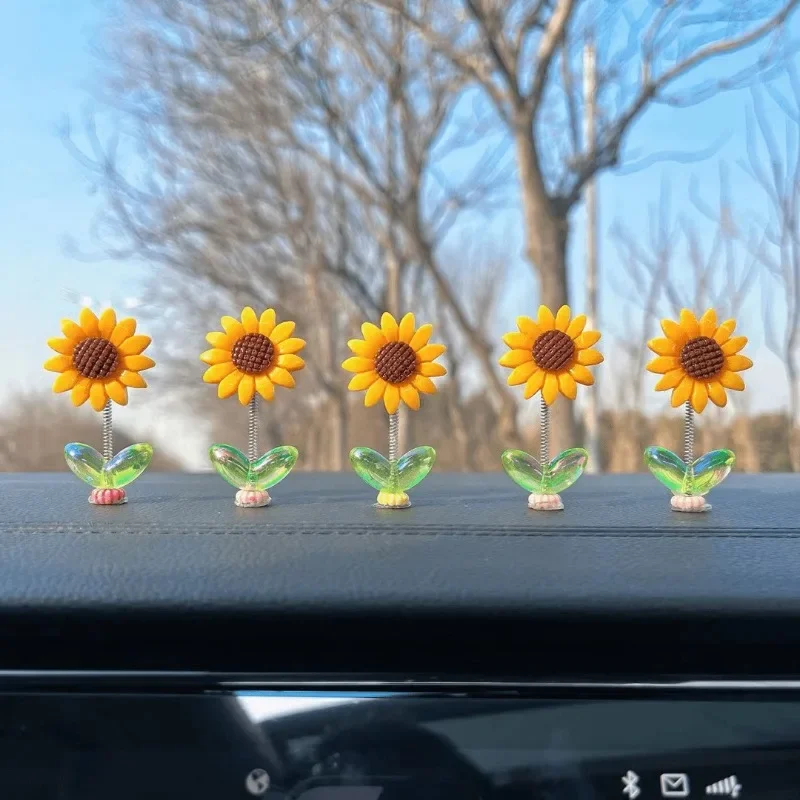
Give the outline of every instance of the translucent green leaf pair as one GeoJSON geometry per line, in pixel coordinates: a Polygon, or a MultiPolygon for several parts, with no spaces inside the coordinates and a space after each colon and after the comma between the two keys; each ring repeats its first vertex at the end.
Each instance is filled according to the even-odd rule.
{"type": "Polygon", "coordinates": [[[75,475],[95,489],[119,489],[131,483],[143,473],[150,464],[153,454],[152,445],[145,443],[134,444],[124,449],[107,461],[97,450],[88,445],[80,443],[70,443],[65,446],[65,458],[69,467],[75,475]]]}
{"type": "Polygon", "coordinates": [[[230,484],[238,489],[265,491],[280,482],[290,473],[298,458],[298,450],[292,446],[282,446],[276,447],[252,461],[238,449],[228,444],[214,444],[209,450],[209,457],[218,474],[230,484]]]}
{"type": "Polygon", "coordinates": [[[427,446],[420,446],[409,451],[392,463],[381,454],[371,448],[357,447],[350,452],[350,460],[354,470],[365,483],[381,492],[396,493],[406,492],[421,482],[428,474],[433,466],[436,454],[434,448],[427,446]]]}
{"type": "Polygon", "coordinates": [[[735,455],[732,451],[724,449],[715,450],[705,454],[688,466],[677,454],[663,447],[651,446],[646,449],[644,455],[645,462],[652,474],[674,494],[690,496],[704,496],[727,477],[735,463],[735,455]]]}
{"type": "Polygon", "coordinates": [[[571,448],[560,453],[550,461],[542,466],[536,458],[523,451],[511,449],[504,452],[501,458],[504,469],[514,482],[531,494],[558,494],[571,486],[582,474],[588,460],[588,452],[581,448],[571,448]]]}

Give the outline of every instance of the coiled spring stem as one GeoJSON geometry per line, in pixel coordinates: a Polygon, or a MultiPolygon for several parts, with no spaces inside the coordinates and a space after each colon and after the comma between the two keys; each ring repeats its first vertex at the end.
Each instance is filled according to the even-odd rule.
{"type": "Polygon", "coordinates": [[[550,412],[549,407],[542,397],[541,402],[540,433],[540,464],[543,469],[549,462],[550,416],[550,412]]]}
{"type": "Polygon", "coordinates": [[[258,395],[254,394],[249,404],[248,411],[248,457],[252,462],[258,457],[258,395]]]}
{"type": "Polygon", "coordinates": [[[399,412],[394,413],[389,415],[389,460],[393,465],[396,461],[398,456],[399,430],[399,412]]]}
{"type": "Polygon", "coordinates": [[[110,460],[113,456],[113,431],[112,404],[111,400],[107,400],[103,412],[102,444],[103,452],[103,457],[106,462],[110,460]]]}
{"type": "Polygon", "coordinates": [[[694,413],[690,402],[688,400],[685,404],[684,439],[684,461],[686,465],[691,465],[694,460],[694,440],[695,436],[694,419],[694,413]]]}

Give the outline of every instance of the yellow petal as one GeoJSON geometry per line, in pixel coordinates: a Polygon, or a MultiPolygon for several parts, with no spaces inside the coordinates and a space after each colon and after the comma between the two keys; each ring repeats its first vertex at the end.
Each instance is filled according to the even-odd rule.
{"type": "Polygon", "coordinates": [[[74,406],[77,407],[83,405],[88,400],[92,383],[91,379],[87,378],[83,378],[76,383],[71,393],[71,400],[74,406]]]}
{"type": "MultiPolygon", "coordinates": [[[[219,382],[218,391],[218,397],[222,399],[228,398],[237,392],[239,384],[243,376],[236,368],[219,382]]],[[[215,369],[218,367],[214,367],[211,369],[215,369]]]]}
{"type": "Polygon", "coordinates": [[[601,336],[600,332],[591,330],[586,331],[576,338],[574,342],[577,349],[584,349],[592,346],[600,340],[601,336]]]}
{"type": "MultiPolygon", "coordinates": [[[[241,314],[241,321],[244,328],[247,333],[259,333],[259,319],[252,307],[244,307],[241,314]]],[[[241,383],[239,391],[241,397],[242,392],[241,383]]],[[[251,396],[254,392],[254,388],[251,396]]]]}
{"type": "Polygon", "coordinates": [[[511,350],[503,354],[498,363],[502,366],[512,368],[517,367],[523,364],[533,361],[533,355],[531,349],[527,349],[523,350],[511,350]]]}
{"type": "Polygon", "coordinates": [[[381,329],[387,341],[398,341],[399,331],[399,327],[393,315],[388,312],[383,312],[381,319],[381,329]]]}
{"type": "MultiPolygon", "coordinates": [[[[239,383],[237,391],[239,401],[241,405],[248,405],[251,401],[255,393],[255,380],[252,375],[244,374],[239,383]]],[[[253,315],[255,318],[255,314],[253,311],[253,315]]]]}
{"type": "Polygon", "coordinates": [[[246,334],[243,324],[238,320],[230,316],[223,316],[221,319],[221,323],[223,328],[227,334],[237,340],[246,334]]]}
{"type": "Polygon", "coordinates": [[[655,386],[655,391],[661,391],[673,389],[678,386],[685,374],[682,368],[678,368],[668,372],[662,376],[655,386]]]}
{"type": "Polygon", "coordinates": [[[717,343],[721,345],[728,341],[736,326],[735,320],[729,319],[722,323],[712,337],[717,343]]]}
{"type": "Polygon", "coordinates": [[[646,365],[646,369],[651,372],[659,374],[664,374],[680,366],[679,358],[667,356],[659,356],[646,365]]]}
{"type": "Polygon", "coordinates": [[[118,380],[125,386],[133,388],[140,388],[142,389],[147,388],[147,383],[138,373],[130,371],[123,371],[118,380]]]}
{"type": "Polygon", "coordinates": [[[711,338],[717,329],[717,319],[715,309],[708,309],[702,316],[699,321],[700,335],[711,338]]]}
{"type": "Polygon", "coordinates": [[[213,348],[232,351],[235,341],[233,338],[222,332],[211,332],[206,335],[206,339],[213,348]]]}
{"type": "Polygon", "coordinates": [[[736,372],[748,369],[752,367],[753,363],[751,359],[741,354],[737,354],[726,357],[725,363],[725,369],[736,372]]]}
{"type": "Polygon", "coordinates": [[[151,368],[156,365],[152,358],[142,355],[130,355],[123,358],[123,364],[124,368],[132,370],[139,371],[151,368]]]}
{"type": "Polygon", "coordinates": [[[136,330],[136,321],[132,318],[125,318],[117,323],[109,339],[112,344],[116,346],[120,345],[126,340],[133,336],[136,330]]]}
{"type": "Polygon", "coordinates": [[[524,393],[524,397],[528,399],[532,398],[535,394],[541,390],[547,373],[538,368],[526,383],[524,393]]]}
{"type": "Polygon", "coordinates": [[[678,323],[668,319],[663,319],[661,322],[661,326],[664,333],[668,338],[676,343],[680,347],[687,343],[689,337],[687,334],[678,323]]]}
{"type": "Polygon", "coordinates": [[[399,387],[389,384],[387,386],[383,396],[385,409],[386,409],[387,413],[392,414],[398,410],[400,402],[400,394],[399,387]]]}
{"type": "Polygon", "coordinates": [[[576,364],[569,371],[573,378],[579,383],[583,385],[594,385],[594,378],[588,368],[582,365],[576,364]]]}
{"type": "Polygon", "coordinates": [[[658,355],[667,356],[677,356],[679,352],[678,346],[671,340],[667,338],[656,338],[649,341],[647,345],[649,349],[658,355]]]}
{"type": "Polygon", "coordinates": [[[581,364],[587,366],[598,364],[603,362],[604,358],[602,354],[595,350],[591,349],[582,349],[577,352],[576,360],[578,364],[581,364]]]}
{"type": "Polygon", "coordinates": [[[414,314],[409,312],[403,316],[399,324],[398,335],[398,341],[402,342],[409,343],[413,336],[415,331],[415,319],[414,314]]]}
{"type": "Polygon", "coordinates": [[[700,335],[699,323],[693,312],[689,309],[681,309],[679,320],[681,327],[684,331],[689,339],[694,338],[700,335]]]}
{"type": "Polygon", "coordinates": [[[361,325],[362,334],[365,340],[369,342],[376,342],[378,347],[387,343],[387,339],[379,327],[370,322],[366,322],[361,325]]]}
{"type": "Polygon", "coordinates": [[[289,371],[281,367],[277,366],[271,369],[268,374],[271,381],[275,384],[282,387],[290,389],[296,385],[295,380],[289,371]]]}
{"type": "Polygon", "coordinates": [[[694,384],[694,380],[688,376],[684,376],[680,383],[674,390],[671,397],[671,403],[672,407],[678,407],[685,404],[690,398],[694,384]]]}
{"type": "Polygon", "coordinates": [[[71,390],[76,384],[80,378],[80,375],[77,370],[71,369],[59,374],[53,384],[53,391],[56,393],[62,393],[71,390]]]}
{"type": "Polygon", "coordinates": [[[207,364],[212,365],[225,363],[231,361],[231,352],[219,349],[211,349],[204,352],[200,355],[200,360],[207,364]]]}
{"type": "Polygon", "coordinates": [[[575,317],[566,329],[566,334],[574,340],[583,332],[587,319],[586,315],[580,314],[575,317]]]}
{"type": "Polygon", "coordinates": [[[105,389],[110,399],[122,406],[127,405],[128,399],[127,388],[118,380],[107,381],[105,385],[105,389]]]}
{"type": "Polygon", "coordinates": [[[691,397],[691,404],[695,412],[700,413],[705,409],[708,399],[708,391],[705,383],[701,381],[696,381],[693,387],[691,397]]]}
{"type": "Polygon", "coordinates": [[[725,407],[727,402],[727,395],[723,386],[719,381],[712,381],[707,384],[708,395],[712,402],[719,407],[725,407]]]}
{"type": "Polygon", "coordinates": [[[275,327],[276,321],[276,315],[275,310],[270,308],[265,310],[261,315],[258,326],[258,332],[265,336],[269,337],[275,327]]]}
{"type": "Polygon", "coordinates": [[[285,355],[279,355],[276,361],[277,366],[281,367],[289,371],[296,371],[304,368],[305,364],[304,359],[294,354],[287,354],[285,355]]]}
{"type": "Polygon", "coordinates": [[[741,376],[734,372],[723,369],[717,379],[722,386],[728,389],[740,391],[744,390],[745,384],[741,376]]]}
{"type": "Polygon", "coordinates": [[[419,392],[410,384],[406,384],[400,387],[400,395],[402,400],[407,406],[413,410],[419,410],[420,406],[420,399],[419,392]]]}
{"type": "Polygon", "coordinates": [[[276,325],[269,337],[273,344],[276,345],[281,343],[287,339],[290,338],[295,328],[295,323],[292,321],[285,321],[276,325]]]}
{"type": "Polygon", "coordinates": [[[305,347],[306,341],[300,338],[289,338],[279,343],[276,347],[277,352],[282,355],[297,353],[305,347]]]}
{"type": "Polygon", "coordinates": [[[350,350],[358,356],[364,358],[373,359],[382,345],[380,345],[374,340],[369,341],[357,339],[350,339],[347,344],[350,350]]]}
{"type": "Polygon", "coordinates": [[[541,332],[545,332],[554,329],[555,321],[554,315],[551,310],[542,304],[539,308],[537,318],[537,324],[541,332]]]}
{"type": "Polygon", "coordinates": [[[577,384],[573,377],[567,372],[563,372],[558,375],[558,387],[561,394],[571,400],[575,400],[577,393],[577,384]]]}
{"type": "Polygon", "coordinates": [[[71,357],[63,355],[58,355],[50,358],[43,365],[45,370],[56,372],[63,372],[72,368],[72,361],[71,357]]]}
{"type": "Polygon", "coordinates": [[[370,407],[376,405],[382,398],[387,385],[383,379],[379,378],[371,385],[370,385],[365,394],[364,403],[366,407],[370,407]]]}
{"type": "Polygon", "coordinates": [[[433,330],[433,324],[427,323],[419,327],[409,342],[409,344],[413,350],[417,351],[426,345],[429,340],[433,330]]]}
{"type": "Polygon", "coordinates": [[[521,333],[529,337],[534,341],[543,331],[534,320],[526,316],[521,316],[516,319],[517,326],[521,333]]]}
{"type": "Polygon", "coordinates": [[[94,381],[91,386],[89,396],[90,403],[93,409],[98,412],[103,410],[108,399],[103,383],[98,381],[94,381]]]}
{"type": "Polygon", "coordinates": [[[721,346],[722,351],[724,355],[728,356],[736,354],[744,347],[745,347],[748,341],[747,337],[743,336],[736,337],[732,337],[721,346]]]}
{"type": "Polygon", "coordinates": [[[542,393],[543,401],[548,405],[552,405],[557,397],[558,391],[558,379],[556,375],[552,373],[546,373],[542,393]]]}
{"type": "Polygon", "coordinates": [[[555,329],[565,333],[568,327],[569,327],[571,315],[571,311],[569,305],[562,305],[557,312],[555,319],[555,329]]]}
{"type": "Polygon", "coordinates": [[[55,351],[60,354],[68,356],[71,356],[75,347],[75,342],[69,339],[63,338],[50,338],[47,342],[48,346],[55,351]]]}
{"type": "Polygon", "coordinates": [[[532,359],[527,362],[516,367],[509,375],[507,381],[508,385],[513,386],[520,385],[526,383],[531,376],[537,371],[538,367],[536,363],[532,359]]]}
{"type": "Polygon", "coordinates": [[[365,390],[375,382],[378,378],[377,372],[373,371],[358,373],[352,377],[348,385],[348,390],[353,391],[360,391],[365,390]]]}
{"type": "Polygon", "coordinates": [[[436,393],[436,385],[427,377],[418,374],[413,377],[411,382],[414,387],[419,391],[426,394],[432,394],[436,393]]]}
{"type": "Polygon", "coordinates": [[[124,356],[131,355],[136,355],[142,353],[150,344],[152,340],[149,336],[143,335],[137,335],[129,338],[118,347],[119,353],[124,356]]]}
{"type": "Polygon", "coordinates": [[[273,384],[267,375],[258,375],[255,380],[255,385],[256,389],[263,399],[268,401],[272,401],[274,397],[275,391],[273,384]]]}
{"type": "Polygon", "coordinates": [[[237,369],[231,361],[226,361],[226,362],[215,365],[206,370],[203,376],[204,383],[219,383],[237,369]]]}
{"type": "Polygon", "coordinates": [[[424,362],[419,365],[419,374],[429,377],[439,377],[447,374],[446,368],[441,364],[429,362],[424,362]]]}
{"type": "Polygon", "coordinates": [[[116,314],[113,309],[107,308],[101,313],[98,326],[100,335],[104,338],[109,339],[113,333],[117,323],[116,314]]]}
{"type": "Polygon", "coordinates": [[[511,349],[526,349],[531,350],[534,343],[534,338],[523,333],[511,332],[503,335],[503,342],[511,349]]]}
{"type": "Polygon", "coordinates": [[[76,343],[86,338],[86,335],[82,328],[72,321],[67,319],[61,319],[61,329],[65,337],[76,343]]]}
{"type": "Polygon", "coordinates": [[[375,365],[374,359],[354,356],[347,359],[342,363],[342,368],[351,372],[364,372],[373,370],[375,365]]]}
{"type": "Polygon", "coordinates": [[[81,309],[79,317],[79,323],[87,337],[97,337],[99,334],[99,321],[97,317],[90,308],[85,307],[81,309]]]}
{"type": "Polygon", "coordinates": [[[446,352],[446,346],[441,344],[429,344],[417,350],[417,355],[420,362],[427,362],[432,361],[446,352]]]}

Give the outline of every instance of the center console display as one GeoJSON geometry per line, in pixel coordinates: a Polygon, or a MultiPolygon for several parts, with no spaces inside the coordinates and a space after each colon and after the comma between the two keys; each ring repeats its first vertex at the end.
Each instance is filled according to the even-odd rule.
{"type": "Polygon", "coordinates": [[[658,698],[617,696],[551,697],[520,692],[476,693],[241,691],[216,690],[177,692],[103,692],[29,691],[0,693],[0,797],[22,800],[252,800],[610,800],[796,800],[800,786],[800,697],[695,695],[658,698]]]}

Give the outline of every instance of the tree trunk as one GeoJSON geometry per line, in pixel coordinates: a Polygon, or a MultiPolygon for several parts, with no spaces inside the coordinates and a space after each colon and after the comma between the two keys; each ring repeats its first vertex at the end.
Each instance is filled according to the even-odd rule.
{"type": "MultiPolygon", "coordinates": [[[[515,142],[523,209],[526,244],[526,255],[538,279],[540,302],[550,308],[554,313],[563,305],[568,303],[567,254],[569,224],[565,213],[556,213],[551,200],[547,193],[541,173],[530,121],[526,119],[518,122],[515,142]]],[[[573,407],[572,403],[561,398],[552,408],[552,438],[555,443],[551,456],[566,448],[579,445],[573,407]]]]}

